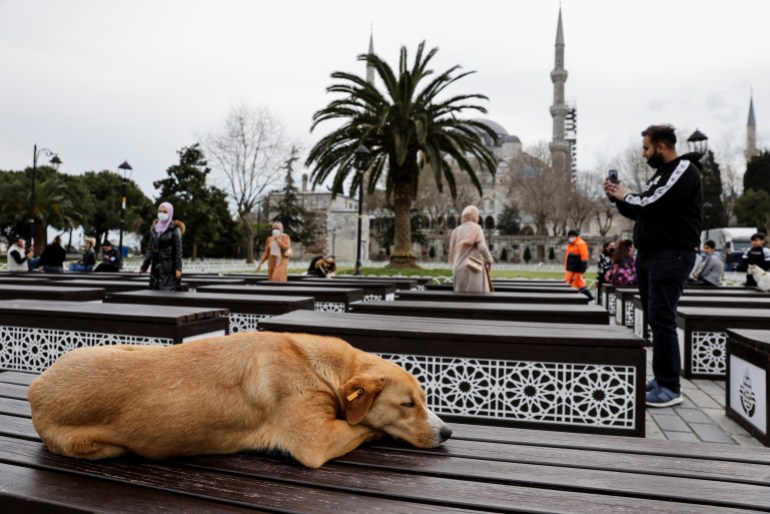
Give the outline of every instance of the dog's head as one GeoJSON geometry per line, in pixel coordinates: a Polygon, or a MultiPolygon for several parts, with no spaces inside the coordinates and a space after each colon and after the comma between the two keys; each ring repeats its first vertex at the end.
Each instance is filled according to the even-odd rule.
{"type": "Polygon", "coordinates": [[[767,272],[758,266],[754,265],[755,264],[750,264],[748,267],[748,273],[752,275],[757,278],[763,275],[767,272]]]}
{"type": "Polygon", "coordinates": [[[372,369],[369,373],[356,376],[347,381],[339,390],[345,416],[349,423],[356,424],[360,423],[382,431],[395,439],[402,440],[418,447],[430,448],[439,446],[451,436],[452,431],[442,420],[427,407],[425,392],[415,377],[400,367],[383,360],[383,365],[372,369]]]}

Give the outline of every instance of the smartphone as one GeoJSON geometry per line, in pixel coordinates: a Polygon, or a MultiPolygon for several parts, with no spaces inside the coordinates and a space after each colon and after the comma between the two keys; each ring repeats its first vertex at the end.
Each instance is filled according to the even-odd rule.
{"type": "Polygon", "coordinates": [[[608,171],[608,180],[611,182],[616,184],[619,183],[618,172],[617,170],[613,169],[612,169],[608,171]]]}

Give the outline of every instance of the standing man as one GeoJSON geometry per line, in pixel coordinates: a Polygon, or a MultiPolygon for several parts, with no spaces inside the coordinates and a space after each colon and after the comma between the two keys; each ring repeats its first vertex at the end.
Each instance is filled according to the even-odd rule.
{"type": "Polygon", "coordinates": [[[566,250],[565,257],[565,269],[566,271],[565,280],[570,286],[574,287],[591,300],[594,299],[583,277],[583,273],[587,271],[589,255],[588,245],[580,236],[578,230],[572,229],[568,231],[568,237],[569,243],[566,250]]]}
{"type": "Polygon", "coordinates": [[[694,163],[701,154],[677,155],[675,129],[669,125],[653,125],[643,131],[643,154],[649,166],[656,170],[641,193],[632,193],[622,185],[605,180],[604,189],[609,198],[615,199],[617,208],[623,216],[635,220],[634,243],[637,249],[637,276],[644,314],[651,328],[653,340],[653,378],[646,386],[646,405],[652,407],[667,407],[682,403],[680,380],[681,361],[676,330],[676,317],[678,301],[682,293],[684,284],[695,263],[695,248],[699,247],[703,213],[703,196],[700,172],[694,163]]]}

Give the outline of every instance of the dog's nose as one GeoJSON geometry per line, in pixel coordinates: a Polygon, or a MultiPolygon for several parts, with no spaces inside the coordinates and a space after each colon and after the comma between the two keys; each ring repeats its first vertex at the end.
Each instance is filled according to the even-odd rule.
{"type": "Polygon", "coordinates": [[[450,438],[452,434],[452,430],[446,425],[445,425],[440,429],[439,434],[442,442],[443,442],[450,438]]]}

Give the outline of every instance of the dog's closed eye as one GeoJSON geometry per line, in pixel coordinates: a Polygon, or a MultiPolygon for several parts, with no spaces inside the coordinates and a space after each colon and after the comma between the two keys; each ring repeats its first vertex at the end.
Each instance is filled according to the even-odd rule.
{"type": "Polygon", "coordinates": [[[401,403],[402,408],[403,407],[412,408],[416,405],[414,401],[409,401],[407,402],[401,403]]]}

